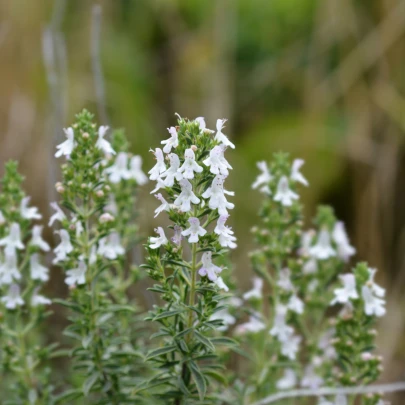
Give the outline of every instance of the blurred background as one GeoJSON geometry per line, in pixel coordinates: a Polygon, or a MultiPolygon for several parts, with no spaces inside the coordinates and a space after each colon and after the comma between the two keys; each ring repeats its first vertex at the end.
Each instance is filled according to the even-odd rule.
{"type": "MultiPolygon", "coordinates": [[[[215,128],[216,118],[228,118],[226,133],[238,147],[227,156],[234,168],[228,188],[236,191],[235,202],[239,208],[232,213],[232,224],[239,239],[239,249],[233,253],[234,274],[241,289],[247,289],[252,274],[246,254],[252,247],[249,229],[256,223],[260,196],[249,188],[256,175],[255,161],[269,158],[280,149],[307,160],[303,170],[311,186],[302,192],[309,227],[317,203],[330,203],[345,222],[358,252],[357,258],[379,268],[379,282],[387,288],[388,314],[379,325],[380,348],[385,360],[384,381],[404,380],[405,374],[405,318],[404,303],[405,281],[405,192],[402,184],[405,173],[405,0],[116,0],[112,1],[46,0],[0,0],[0,160],[2,164],[9,158],[20,160],[21,172],[29,178],[25,185],[35,204],[47,215],[50,201],[56,198],[53,186],[59,175],[53,156],[55,146],[64,136],[61,129],[72,123],[75,114],[85,107],[94,112],[99,123],[126,129],[134,153],[143,155],[145,172],[152,166],[152,155],[147,151],[169,136],[165,128],[175,124],[175,111],[184,117],[205,116],[208,128],[215,128]]],[[[149,195],[150,185],[141,192],[139,203],[142,235],[150,235],[155,224],[152,213],[156,204],[149,195]]],[[[55,279],[51,291],[56,295],[63,289],[55,279]]]]}

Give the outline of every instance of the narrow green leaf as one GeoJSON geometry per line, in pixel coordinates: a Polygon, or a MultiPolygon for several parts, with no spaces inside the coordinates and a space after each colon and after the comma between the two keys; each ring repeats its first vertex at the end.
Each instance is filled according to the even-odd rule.
{"type": "Polygon", "coordinates": [[[150,360],[150,359],[170,353],[176,350],[177,348],[177,346],[173,345],[169,346],[166,346],[161,348],[155,349],[149,352],[146,357],[146,360],[150,360]]]}
{"type": "Polygon", "coordinates": [[[153,318],[154,321],[163,319],[177,315],[184,312],[183,310],[174,310],[172,311],[168,311],[162,312],[162,313],[158,315],[153,318]]]}
{"type": "Polygon", "coordinates": [[[95,372],[87,378],[83,384],[83,393],[86,397],[88,395],[94,385],[97,381],[99,377],[99,373],[97,372],[95,372]]]}
{"type": "Polygon", "coordinates": [[[215,352],[215,347],[209,339],[204,336],[199,332],[196,330],[195,329],[194,334],[196,339],[212,352],[215,352]]]}
{"type": "Polygon", "coordinates": [[[191,372],[198,391],[200,400],[203,401],[206,394],[206,382],[204,376],[196,363],[192,361],[189,362],[191,372]]]}
{"type": "Polygon", "coordinates": [[[215,345],[233,346],[237,346],[238,344],[239,343],[235,340],[227,337],[215,337],[210,339],[211,343],[215,345]]]}

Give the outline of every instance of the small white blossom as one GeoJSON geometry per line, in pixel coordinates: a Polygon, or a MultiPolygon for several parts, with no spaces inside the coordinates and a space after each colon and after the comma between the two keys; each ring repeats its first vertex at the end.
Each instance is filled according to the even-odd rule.
{"type": "Polygon", "coordinates": [[[0,285],[7,285],[11,284],[15,280],[21,280],[21,275],[18,268],[17,261],[17,255],[14,249],[5,250],[5,262],[0,264],[0,285]]]}
{"type": "Polygon", "coordinates": [[[4,216],[2,211],[0,209],[0,225],[3,225],[6,221],[5,217],[4,216]]]}
{"type": "Polygon", "coordinates": [[[138,185],[142,186],[148,182],[148,179],[145,173],[143,172],[142,167],[142,160],[141,156],[137,155],[134,155],[130,160],[130,167],[129,171],[130,177],[136,181],[138,185]]]}
{"type": "Polygon", "coordinates": [[[28,207],[29,201],[30,201],[30,197],[26,197],[21,200],[20,209],[20,213],[23,219],[41,219],[42,215],[38,213],[38,208],[36,207],[28,207]]]}
{"type": "Polygon", "coordinates": [[[36,288],[33,293],[31,300],[31,305],[35,307],[35,306],[42,305],[49,305],[53,302],[50,299],[42,295],[38,294],[38,292],[39,288],[36,288]]]}
{"type": "Polygon", "coordinates": [[[55,212],[51,217],[48,226],[52,226],[55,221],[57,221],[62,222],[65,218],[66,220],[66,216],[59,206],[56,202],[51,202],[50,205],[55,211],[55,212]]]}
{"type": "Polygon", "coordinates": [[[220,174],[226,176],[229,174],[228,169],[232,169],[231,165],[227,161],[224,156],[224,154],[226,147],[223,145],[216,145],[210,152],[209,157],[202,162],[208,167],[210,167],[210,172],[214,174],[220,174]]]}
{"type": "Polygon", "coordinates": [[[37,254],[33,254],[30,258],[30,275],[32,280],[40,280],[44,282],[48,281],[49,277],[49,269],[46,267],[40,264],[39,259],[39,255],[37,254]]]}
{"type": "Polygon", "coordinates": [[[111,194],[109,198],[108,204],[105,206],[104,211],[112,213],[113,215],[117,215],[118,211],[118,209],[116,201],[113,194],[111,194]]]}
{"type": "Polygon", "coordinates": [[[292,168],[290,178],[294,181],[298,182],[306,186],[310,185],[309,184],[307,180],[302,174],[300,171],[300,169],[303,165],[305,163],[304,160],[300,159],[296,159],[293,161],[292,168]]]}
{"type": "Polygon", "coordinates": [[[229,288],[225,283],[222,278],[222,277],[219,276],[214,282],[218,287],[226,292],[230,291],[229,290],[229,288]]]}
{"type": "Polygon", "coordinates": [[[120,236],[117,232],[113,232],[106,237],[101,239],[99,242],[97,252],[99,255],[104,257],[110,260],[115,260],[119,256],[125,255],[125,248],[122,246],[120,236]]]}
{"type": "Polygon", "coordinates": [[[284,375],[277,381],[276,386],[279,390],[287,390],[293,388],[297,383],[297,376],[294,370],[290,368],[288,368],[284,370],[284,375]]]}
{"type": "Polygon", "coordinates": [[[318,347],[321,351],[323,354],[324,358],[329,359],[335,359],[337,358],[337,354],[335,349],[331,342],[332,338],[334,337],[336,332],[335,328],[330,328],[324,332],[319,339],[318,346],[318,347]]]}
{"type": "Polygon", "coordinates": [[[295,294],[293,294],[290,298],[287,305],[288,309],[298,314],[302,314],[304,311],[304,304],[302,300],[295,294]]]}
{"type": "MultiPolygon", "coordinates": [[[[115,218],[114,217],[114,216],[107,212],[106,212],[101,215],[100,215],[99,219],[100,223],[104,223],[113,222],[115,218]]],[[[79,221],[75,221],[79,224],[81,224],[81,222],[79,221]]]]}
{"type": "Polygon", "coordinates": [[[160,148],[156,148],[155,151],[151,150],[154,154],[157,161],[157,162],[153,168],[148,172],[150,176],[149,175],[150,180],[152,180],[156,181],[162,173],[166,171],[166,167],[162,150],[160,148]]]}
{"type": "Polygon", "coordinates": [[[180,246],[183,238],[182,233],[183,229],[180,226],[176,225],[174,227],[174,234],[172,238],[171,239],[172,242],[178,246],[180,246]]]}
{"type": "Polygon", "coordinates": [[[165,172],[161,174],[161,178],[165,178],[164,183],[165,187],[171,187],[175,184],[174,183],[175,178],[178,182],[179,181],[183,179],[183,175],[178,171],[180,167],[180,161],[178,155],[174,153],[169,153],[171,154],[167,155],[168,158],[170,163],[170,167],[165,172]]]}
{"type": "Polygon", "coordinates": [[[277,282],[277,286],[278,286],[285,291],[293,291],[294,287],[291,281],[291,270],[288,268],[284,268],[280,271],[279,275],[279,279],[277,282]]]}
{"type": "Polygon", "coordinates": [[[156,249],[163,245],[165,245],[168,243],[168,239],[166,238],[165,233],[162,227],[159,227],[155,229],[155,232],[159,234],[159,237],[150,237],[150,243],[152,243],[148,246],[153,249],[156,249]]]}
{"type": "Polygon", "coordinates": [[[225,215],[221,215],[218,220],[215,228],[214,231],[215,234],[219,235],[219,239],[218,240],[221,246],[224,247],[228,247],[231,249],[233,249],[237,247],[236,242],[235,244],[236,238],[233,231],[231,227],[226,226],[225,224],[229,216],[225,215]]]}
{"type": "Polygon", "coordinates": [[[155,194],[155,196],[162,204],[155,210],[155,217],[154,215],[155,219],[161,212],[170,210],[170,205],[164,198],[161,193],[155,194]]]}
{"type": "Polygon", "coordinates": [[[155,181],[157,182],[155,188],[149,193],[152,194],[153,194],[157,192],[158,190],[163,189],[166,187],[165,183],[161,177],[160,177],[155,181]]]}
{"type": "Polygon", "coordinates": [[[374,278],[377,271],[377,269],[372,268],[368,268],[368,270],[370,277],[367,283],[367,285],[372,291],[376,296],[381,298],[385,296],[385,289],[381,287],[377,284],[375,283],[374,278]]]}
{"type": "Polygon", "coordinates": [[[101,150],[106,154],[114,154],[116,153],[109,142],[106,140],[104,138],[109,128],[108,126],[100,126],[98,130],[98,137],[95,147],[101,150]]]}
{"type": "Polygon", "coordinates": [[[77,268],[71,269],[66,272],[67,277],[65,279],[65,283],[69,286],[80,285],[85,284],[86,280],[85,276],[87,269],[86,265],[85,265],[84,261],[80,260],[77,268]]]}
{"type": "Polygon", "coordinates": [[[235,145],[230,141],[226,135],[222,133],[222,129],[224,128],[224,125],[227,120],[225,119],[218,119],[216,125],[217,133],[216,131],[215,140],[218,141],[220,143],[224,144],[226,146],[230,146],[233,150],[235,147],[235,145]]]}
{"type": "Polygon", "coordinates": [[[20,287],[16,284],[12,284],[8,290],[8,294],[0,299],[2,303],[4,303],[7,309],[15,309],[19,306],[23,306],[24,305],[24,301],[21,297],[20,292],[20,287]]]}
{"type": "Polygon", "coordinates": [[[204,117],[197,117],[194,121],[198,123],[200,128],[201,132],[208,132],[212,133],[215,132],[211,130],[206,128],[206,125],[204,117]]]}
{"type": "Polygon", "coordinates": [[[167,128],[167,129],[169,133],[171,136],[169,139],[161,141],[161,144],[165,145],[163,149],[163,152],[167,154],[168,153],[170,153],[172,148],[177,148],[178,144],[179,144],[178,140],[178,136],[176,128],[172,126],[173,127],[167,128]]]}
{"type": "Polygon", "coordinates": [[[259,191],[270,196],[271,192],[269,185],[273,178],[268,167],[267,163],[264,161],[259,161],[261,162],[257,162],[257,168],[262,172],[258,176],[255,181],[252,185],[252,188],[255,189],[259,188],[259,191]]]}
{"type": "Polygon", "coordinates": [[[291,360],[295,360],[297,354],[299,350],[299,345],[303,337],[299,336],[292,335],[287,339],[282,341],[281,344],[281,353],[285,356],[289,358],[291,360]]]}
{"type": "Polygon", "coordinates": [[[127,180],[131,178],[131,173],[128,169],[128,154],[124,152],[120,152],[115,159],[114,164],[106,169],[105,171],[108,176],[111,183],[116,184],[123,180],[127,180]]]}
{"type": "Polygon", "coordinates": [[[43,251],[47,252],[51,249],[50,248],[49,244],[44,240],[43,239],[41,235],[42,234],[43,226],[37,225],[35,225],[32,230],[32,236],[30,244],[33,246],[37,246],[38,247],[43,251]]]}
{"type": "Polygon", "coordinates": [[[195,160],[195,154],[193,150],[191,149],[187,149],[186,148],[184,157],[185,159],[183,164],[178,170],[178,172],[182,174],[184,178],[189,179],[193,179],[194,177],[194,172],[196,173],[200,173],[204,170],[203,169],[195,160]]]}
{"type": "Polygon", "coordinates": [[[310,255],[310,249],[314,238],[316,234],[315,230],[311,229],[307,231],[302,233],[301,238],[301,242],[299,250],[298,248],[298,253],[300,256],[307,257],[310,255]]]}
{"type": "Polygon", "coordinates": [[[318,264],[316,259],[315,258],[311,258],[305,262],[302,268],[303,273],[306,274],[313,274],[317,272],[318,270],[318,264]]]}
{"type": "Polygon", "coordinates": [[[274,197],[274,201],[278,201],[279,202],[284,206],[290,206],[293,204],[293,200],[297,200],[299,199],[299,195],[292,191],[289,187],[288,178],[284,175],[279,181],[277,187],[276,193],[274,197]]]}
{"type": "MultiPolygon", "coordinates": [[[[76,237],[80,237],[81,234],[84,230],[82,222],[80,221],[76,215],[72,215],[71,224],[75,227],[75,231],[76,237]]],[[[111,220],[113,220],[111,214],[107,213],[100,215],[100,221],[103,220],[107,220],[107,222],[111,220]]]]}
{"type": "Polygon", "coordinates": [[[67,139],[62,143],[56,147],[59,150],[55,153],[55,157],[58,158],[63,155],[68,156],[72,153],[74,148],[76,145],[74,138],[74,133],[73,128],[70,127],[66,129],[65,128],[63,129],[65,133],[67,139]]]}
{"type": "Polygon", "coordinates": [[[311,364],[305,367],[304,375],[301,381],[301,387],[305,388],[316,389],[323,385],[323,379],[318,375],[315,372],[314,366],[311,364]]]}
{"type": "Polygon", "coordinates": [[[53,261],[54,264],[58,263],[58,262],[66,260],[68,254],[73,251],[73,247],[70,241],[70,237],[68,232],[66,230],[62,229],[61,230],[54,232],[59,234],[61,239],[61,243],[54,249],[54,253],[57,255],[53,261]]]}
{"type": "Polygon", "coordinates": [[[17,223],[12,223],[10,229],[9,234],[5,237],[1,239],[0,240],[0,246],[5,246],[7,250],[24,249],[24,245],[21,240],[21,236],[20,225],[17,223]]]}
{"type": "Polygon", "coordinates": [[[261,320],[260,319],[260,315],[258,314],[254,314],[254,315],[249,317],[249,321],[246,322],[237,326],[235,330],[235,334],[256,333],[257,333],[265,329],[266,329],[266,324],[261,320]]]}
{"type": "Polygon", "coordinates": [[[332,300],[331,305],[338,303],[345,304],[351,299],[356,299],[359,297],[356,288],[356,282],[354,274],[344,274],[339,276],[340,279],[343,283],[343,288],[338,288],[334,290],[335,298],[332,300]]]}
{"type": "Polygon", "coordinates": [[[220,320],[223,322],[223,326],[221,326],[217,327],[217,330],[221,331],[225,331],[230,327],[228,326],[232,325],[236,323],[236,318],[232,315],[231,315],[227,309],[221,309],[213,314],[210,318],[210,321],[215,320],[220,320]]]}
{"type": "Polygon", "coordinates": [[[347,234],[345,230],[344,223],[339,220],[335,225],[332,233],[332,237],[335,242],[337,246],[337,253],[338,257],[345,261],[348,261],[350,257],[356,253],[356,249],[352,246],[350,244],[347,234]]]}
{"type": "Polygon", "coordinates": [[[222,272],[222,268],[219,267],[212,263],[212,253],[210,252],[204,252],[201,259],[202,263],[202,267],[200,268],[198,272],[200,276],[207,276],[210,281],[214,281],[218,278],[218,274],[222,272]]]}
{"type": "Polygon", "coordinates": [[[262,279],[258,277],[254,277],[253,280],[253,288],[242,295],[245,300],[255,299],[259,299],[259,300],[263,298],[263,292],[262,294],[263,286],[263,279],[262,279]]]}
{"type": "Polygon", "coordinates": [[[362,286],[362,296],[364,301],[365,307],[365,314],[369,316],[376,315],[374,316],[380,317],[384,316],[386,312],[385,307],[385,300],[374,295],[372,289],[365,285],[366,286],[362,286]]]}
{"type": "Polygon", "coordinates": [[[336,252],[332,247],[330,241],[330,235],[329,231],[324,227],[319,233],[318,239],[316,244],[309,249],[309,252],[311,256],[319,260],[325,260],[331,257],[336,256],[336,252]]]}
{"type": "Polygon", "coordinates": [[[175,205],[181,208],[179,209],[184,212],[187,212],[191,210],[191,203],[195,204],[199,204],[200,200],[193,192],[192,188],[192,184],[186,179],[182,179],[180,182],[181,190],[181,192],[174,202],[174,206],[175,205]]]}
{"type": "Polygon", "coordinates": [[[292,327],[287,325],[286,321],[286,317],[288,309],[287,307],[281,304],[277,304],[275,309],[275,313],[274,322],[273,326],[269,333],[271,335],[277,338],[281,343],[287,340],[292,336],[294,331],[292,327]]]}
{"type": "Polygon", "coordinates": [[[214,209],[218,209],[218,213],[221,215],[228,215],[227,209],[234,209],[234,204],[227,201],[225,194],[233,196],[235,194],[232,192],[230,192],[224,189],[224,183],[225,177],[221,175],[216,175],[211,185],[202,195],[203,198],[208,199],[209,197],[209,208],[214,209]]]}
{"type": "Polygon", "coordinates": [[[182,230],[182,235],[185,236],[189,236],[188,241],[190,243],[198,243],[199,239],[199,236],[203,236],[208,232],[200,226],[200,222],[198,218],[194,217],[190,217],[188,220],[190,227],[183,231],[182,230]]]}

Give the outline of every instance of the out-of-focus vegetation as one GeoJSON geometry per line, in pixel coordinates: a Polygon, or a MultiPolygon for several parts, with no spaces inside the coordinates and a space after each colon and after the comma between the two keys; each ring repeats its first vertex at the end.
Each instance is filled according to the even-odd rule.
{"type": "MultiPolygon", "coordinates": [[[[31,178],[28,191],[45,212],[54,195],[53,185],[59,175],[52,158],[55,145],[63,135],[61,128],[71,122],[73,114],[85,107],[98,113],[99,122],[126,128],[133,151],[144,156],[146,169],[153,163],[147,149],[167,136],[165,128],[174,123],[174,111],[188,117],[205,116],[209,127],[213,127],[216,118],[228,117],[227,132],[238,147],[229,158],[235,170],[230,188],[236,190],[234,228],[239,239],[239,250],[234,254],[235,278],[241,287],[246,285],[251,274],[246,253],[251,246],[250,227],[255,221],[258,204],[256,194],[243,191],[256,175],[255,160],[269,158],[274,151],[283,150],[306,159],[305,174],[312,186],[304,194],[306,205],[312,208],[316,202],[333,203],[339,217],[346,221],[360,259],[367,257],[371,265],[379,268],[388,293],[388,315],[380,326],[380,343],[386,359],[385,381],[403,377],[405,366],[403,295],[405,288],[405,225],[403,179],[405,168],[404,130],[405,92],[404,58],[405,46],[405,0],[136,0],[94,1],[46,0],[42,1],[2,0],[0,4],[0,84],[0,157],[2,162],[9,158],[21,160],[21,170],[31,178]]],[[[147,186],[139,201],[143,234],[148,235],[154,224],[147,186]]],[[[53,293],[59,294],[64,290],[55,275],[53,293]]],[[[314,209],[308,208],[307,217],[312,216],[314,209]]]]}

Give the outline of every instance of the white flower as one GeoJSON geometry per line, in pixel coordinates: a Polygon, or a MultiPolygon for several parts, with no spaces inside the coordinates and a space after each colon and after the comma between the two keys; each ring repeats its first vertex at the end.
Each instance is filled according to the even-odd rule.
{"type": "Polygon", "coordinates": [[[155,249],[159,248],[159,247],[168,243],[168,239],[166,238],[165,233],[162,227],[159,227],[155,229],[155,232],[159,234],[159,237],[150,237],[150,242],[151,244],[149,246],[150,248],[155,249]]]}
{"type": "Polygon", "coordinates": [[[287,390],[293,388],[297,383],[297,378],[296,374],[294,370],[290,368],[284,369],[284,373],[283,377],[278,380],[276,384],[277,389],[282,390],[287,390]]]}
{"type": "Polygon", "coordinates": [[[155,193],[162,188],[164,189],[166,186],[162,178],[160,177],[155,181],[157,182],[155,187],[150,193],[150,194],[154,194],[155,193]]]}
{"type": "Polygon", "coordinates": [[[338,220],[335,225],[332,234],[333,239],[337,245],[337,253],[338,257],[347,262],[349,258],[356,253],[356,249],[352,246],[350,244],[347,234],[345,230],[344,223],[338,220]]]}
{"type": "Polygon", "coordinates": [[[104,211],[112,213],[113,215],[117,215],[118,211],[118,209],[116,201],[113,194],[111,194],[109,198],[108,204],[105,206],[104,211]]]}
{"type": "Polygon", "coordinates": [[[231,325],[235,324],[236,320],[236,318],[230,314],[228,310],[226,309],[221,309],[213,314],[210,318],[210,321],[215,320],[220,320],[223,322],[223,326],[220,326],[216,328],[217,330],[222,331],[226,331],[230,325],[231,325]]]}
{"type": "Polygon", "coordinates": [[[116,153],[109,142],[106,140],[104,138],[109,128],[108,126],[100,126],[98,130],[98,139],[95,145],[98,149],[102,150],[105,154],[114,154],[116,153]]]}
{"type": "Polygon", "coordinates": [[[300,159],[295,159],[293,162],[290,177],[292,180],[300,183],[306,186],[310,185],[309,184],[307,180],[302,174],[299,170],[303,165],[305,163],[304,160],[300,159]]]}
{"type": "Polygon", "coordinates": [[[227,292],[229,291],[229,288],[225,283],[222,278],[222,277],[219,276],[214,282],[218,287],[218,288],[222,289],[227,292]]]}
{"type": "Polygon", "coordinates": [[[7,251],[8,250],[22,249],[24,248],[24,244],[22,243],[21,238],[20,225],[17,223],[12,223],[11,225],[9,234],[5,237],[1,239],[0,240],[0,246],[5,246],[7,251]]]}
{"type": "MultiPolygon", "coordinates": [[[[100,215],[99,219],[100,223],[105,223],[112,222],[115,220],[114,216],[107,212],[106,212],[101,215],[100,215]]],[[[80,224],[81,226],[81,221],[77,221],[79,220],[76,218],[75,219],[75,223],[80,224]]],[[[83,229],[82,226],[79,234],[79,236],[83,229]]],[[[78,228],[79,227],[76,227],[76,231],[78,228]]]]}
{"type": "Polygon", "coordinates": [[[228,216],[226,215],[221,215],[218,220],[215,228],[214,231],[215,234],[219,235],[219,239],[218,240],[221,246],[224,247],[228,247],[231,249],[233,249],[237,247],[236,242],[235,244],[236,238],[234,235],[234,233],[231,228],[225,225],[226,220],[227,222],[228,216]]]}
{"type": "Polygon", "coordinates": [[[116,157],[113,165],[105,169],[105,171],[108,176],[111,183],[116,184],[123,180],[127,180],[131,178],[131,173],[128,169],[128,155],[124,152],[120,152],[116,157]]]}
{"type": "Polygon", "coordinates": [[[269,333],[271,335],[277,338],[280,342],[284,342],[292,336],[294,331],[292,327],[287,325],[286,321],[286,317],[288,309],[287,307],[281,304],[277,304],[275,309],[275,313],[274,322],[273,326],[269,333]]]}
{"type": "Polygon", "coordinates": [[[279,202],[284,206],[290,206],[293,204],[293,200],[297,200],[299,199],[299,195],[292,191],[289,187],[288,178],[284,175],[279,181],[277,187],[276,193],[274,197],[274,201],[278,201],[279,202]]]}
{"type": "Polygon", "coordinates": [[[215,132],[211,130],[206,128],[206,125],[204,117],[197,117],[194,121],[195,123],[196,121],[199,125],[201,132],[209,132],[211,133],[215,132]]]}
{"type": "Polygon", "coordinates": [[[307,388],[316,389],[323,385],[323,379],[318,375],[315,372],[314,366],[311,364],[305,367],[304,375],[301,381],[301,387],[305,388],[306,386],[307,388]]]}
{"type": "Polygon", "coordinates": [[[332,300],[331,305],[338,303],[345,304],[351,299],[356,299],[359,297],[356,288],[356,282],[354,274],[344,274],[339,276],[340,279],[344,284],[343,288],[338,288],[334,290],[335,298],[332,300]]]}
{"type": "Polygon", "coordinates": [[[351,301],[346,302],[343,307],[339,313],[339,316],[344,319],[349,319],[353,317],[353,313],[354,309],[353,305],[351,301]]]}
{"type": "Polygon", "coordinates": [[[173,127],[167,128],[167,129],[169,133],[171,136],[169,139],[161,141],[161,144],[165,145],[163,149],[163,152],[167,154],[168,153],[170,153],[172,148],[177,148],[178,144],[179,144],[178,140],[178,136],[176,128],[172,126],[173,127]]]}
{"type": "Polygon", "coordinates": [[[85,265],[84,261],[80,260],[77,268],[71,269],[66,272],[67,277],[65,279],[65,283],[69,286],[73,286],[77,284],[80,285],[85,284],[86,280],[85,276],[87,269],[86,265],[85,265]]]}
{"type": "Polygon", "coordinates": [[[165,171],[166,171],[166,167],[162,150],[160,148],[156,148],[155,151],[151,150],[154,154],[157,161],[157,162],[153,168],[148,172],[151,175],[149,176],[150,180],[157,180],[161,174],[165,171]]]}
{"type": "Polygon", "coordinates": [[[20,293],[20,287],[16,284],[12,284],[10,287],[7,295],[1,298],[1,302],[4,303],[7,309],[15,309],[19,306],[20,306],[24,305],[24,300],[21,298],[20,293]]]}
{"type": "Polygon", "coordinates": [[[130,166],[129,173],[131,178],[135,179],[138,185],[143,185],[147,183],[148,182],[148,178],[142,170],[142,160],[141,156],[137,155],[136,155],[131,158],[130,162],[130,166]]]}
{"type": "MultiPolygon", "coordinates": [[[[76,215],[72,215],[71,224],[75,227],[75,231],[76,237],[80,237],[81,234],[84,230],[82,223],[78,218],[76,215]]],[[[101,222],[105,221],[106,222],[114,220],[110,213],[105,213],[100,216],[100,220],[101,222]]]]}
{"type": "Polygon", "coordinates": [[[203,168],[195,161],[195,154],[193,150],[191,149],[187,149],[186,148],[184,157],[185,159],[183,164],[178,170],[179,173],[183,174],[183,177],[187,179],[193,179],[194,177],[194,172],[199,173],[203,172],[203,168]]]}
{"type": "Polygon", "coordinates": [[[125,254],[125,250],[121,243],[120,236],[117,232],[113,232],[106,237],[101,239],[98,246],[97,253],[102,256],[110,260],[115,260],[119,256],[125,254]]]}
{"type": "Polygon", "coordinates": [[[222,272],[222,268],[221,268],[217,266],[212,263],[212,253],[210,252],[204,252],[201,259],[202,263],[202,267],[200,268],[198,272],[200,276],[207,276],[209,280],[214,281],[218,278],[218,274],[222,272]]]}
{"type": "Polygon", "coordinates": [[[170,205],[164,198],[161,193],[155,194],[155,196],[162,204],[155,210],[155,217],[154,215],[155,219],[161,212],[170,210],[170,205]]]}
{"type": "Polygon", "coordinates": [[[30,197],[26,197],[21,200],[20,208],[20,212],[21,216],[25,219],[41,219],[42,215],[38,213],[38,209],[37,207],[33,207],[29,208],[28,206],[30,199],[30,197]]]}
{"type": "Polygon", "coordinates": [[[43,226],[37,225],[35,225],[32,230],[32,232],[31,245],[39,247],[42,251],[49,252],[50,248],[49,244],[44,240],[42,238],[41,233],[42,235],[43,226]]]}
{"type": "Polygon", "coordinates": [[[307,257],[310,255],[309,251],[311,247],[313,239],[316,234],[315,230],[311,229],[307,231],[302,233],[301,238],[301,242],[299,250],[298,248],[298,253],[300,256],[307,257]]]}
{"type": "Polygon", "coordinates": [[[346,396],[345,396],[341,394],[340,394],[335,397],[335,405],[347,405],[347,400],[346,396]]]}
{"type": "Polygon", "coordinates": [[[174,202],[174,205],[178,206],[182,212],[186,212],[190,211],[191,207],[191,203],[196,204],[200,203],[200,199],[193,193],[192,188],[192,184],[186,179],[182,179],[180,182],[181,189],[181,193],[176,199],[174,202]]]}
{"type": "Polygon", "coordinates": [[[261,161],[256,163],[258,168],[262,173],[258,175],[258,176],[252,186],[253,189],[256,189],[260,187],[259,191],[265,194],[269,195],[271,194],[271,190],[270,189],[269,184],[273,178],[273,177],[270,172],[267,164],[265,161],[261,161]]]}
{"type": "Polygon", "coordinates": [[[218,213],[221,215],[228,215],[227,209],[233,209],[235,204],[227,202],[225,195],[226,194],[233,196],[235,194],[232,192],[230,192],[224,189],[224,183],[225,177],[221,175],[216,175],[211,185],[202,195],[203,198],[208,199],[209,197],[209,208],[214,209],[218,209],[218,213]]]}
{"type": "Polygon", "coordinates": [[[67,139],[62,143],[56,147],[59,150],[55,153],[55,157],[58,158],[63,155],[67,156],[71,155],[72,152],[76,144],[74,140],[74,133],[73,129],[70,127],[66,129],[65,128],[63,129],[65,133],[67,139]]]}
{"type": "Polygon", "coordinates": [[[337,354],[335,349],[331,342],[332,338],[334,337],[336,332],[335,328],[329,328],[323,333],[319,339],[318,343],[318,347],[321,351],[326,359],[335,359],[337,358],[337,354]]]}
{"type": "Polygon", "coordinates": [[[183,229],[180,226],[176,225],[174,227],[174,234],[172,238],[171,239],[172,242],[178,246],[180,246],[181,242],[183,238],[182,233],[183,229]]]}
{"type": "Polygon", "coordinates": [[[365,314],[369,316],[376,315],[374,316],[380,317],[384,316],[386,312],[385,307],[385,300],[374,295],[372,289],[365,285],[366,286],[362,286],[362,296],[364,301],[365,307],[365,314]]]}
{"type": "Polygon", "coordinates": [[[291,360],[295,360],[296,358],[297,353],[299,349],[299,345],[302,339],[301,336],[293,336],[295,335],[291,336],[287,339],[282,341],[281,348],[281,353],[285,356],[289,358],[291,360]]]}
{"type": "Polygon", "coordinates": [[[33,254],[30,258],[30,275],[32,280],[40,280],[44,282],[48,281],[49,277],[49,272],[48,268],[40,264],[39,259],[39,255],[37,254],[33,254]]]}
{"type": "Polygon", "coordinates": [[[253,280],[253,288],[242,295],[245,300],[254,299],[262,299],[263,295],[262,296],[263,285],[263,281],[262,279],[258,277],[254,277],[253,280]]]}
{"type": "Polygon", "coordinates": [[[298,314],[302,314],[304,311],[304,304],[302,300],[295,294],[293,294],[290,298],[287,305],[288,309],[298,314]]]}
{"type": "Polygon", "coordinates": [[[185,236],[189,236],[188,241],[190,243],[198,243],[199,239],[199,236],[203,236],[208,232],[200,226],[200,222],[198,218],[194,217],[190,217],[188,220],[190,227],[183,231],[182,230],[182,235],[185,236]]]}
{"type": "Polygon", "coordinates": [[[179,181],[183,179],[183,175],[178,171],[180,167],[180,161],[178,155],[174,153],[171,153],[166,156],[169,158],[170,166],[165,172],[161,174],[161,178],[165,177],[164,184],[167,187],[172,187],[174,184],[174,180],[175,178],[178,182],[179,181]]]}
{"type": "Polygon", "coordinates": [[[259,319],[260,315],[258,314],[254,314],[254,316],[249,316],[249,321],[244,323],[237,326],[235,330],[235,334],[256,333],[257,333],[265,329],[266,329],[266,324],[262,321],[259,319]]]}
{"type": "Polygon", "coordinates": [[[62,229],[61,230],[54,232],[59,234],[61,239],[61,243],[54,249],[54,253],[57,255],[53,261],[54,265],[55,264],[66,259],[68,254],[73,251],[73,247],[70,241],[70,237],[68,232],[66,230],[62,229]]]}
{"type": "Polygon", "coordinates": [[[216,125],[217,133],[216,131],[215,140],[218,141],[220,143],[224,144],[226,146],[230,146],[233,150],[235,147],[235,145],[228,139],[226,135],[222,133],[222,130],[226,121],[228,120],[224,119],[218,119],[216,125]]]}
{"type": "Polygon", "coordinates": [[[39,288],[38,286],[34,291],[32,296],[31,299],[31,305],[35,307],[35,306],[42,305],[49,305],[53,302],[50,299],[42,295],[38,294],[39,288]]]}
{"type": "Polygon", "coordinates": [[[4,216],[2,211],[0,209],[0,225],[3,225],[6,221],[5,217],[4,216]]]}
{"type": "Polygon", "coordinates": [[[381,287],[377,284],[375,283],[374,278],[377,271],[377,269],[372,268],[368,268],[368,270],[370,277],[367,283],[367,285],[372,291],[376,296],[381,298],[385,296],[385,289],[381,287]]]}
{"type": "Polygon", "coordinates": [[[217,145],[211,150],[208,158],[202,162],[208,167],[210,167],[210,172],[214,174],[221,174],[227,176],[229,173],[228,169],[232,169],[231,165],[227,161],[224,156],[224,154],[226,147],[223,145],[217,145]]]}
{"type": "Polygon", "coordinates": [[[330,241],[330,234],[326,228],[323,228],[319,233],[318,239],[316,244],[309,249],[310,255],[319,260],[325,260],[331,257],[336,256],[336,252],[332,247],[330,241]]]}
{"type": "Polygon", "coordinates": [[[285,291],[293,291],[294,287],[291,281],[291,270],[288,268],[284,268],[280,271],[279,275],[279,279],[277,282],[277,286],[278,286],[285,291]]]}
{"type": "Polygon", "coordinates": [[[311,258],[305,262],[302,268],[303,273],[306,274],[313,274],[317,272],[318,270],[318,264],[316,259],[315,258],[311,258]]]}
{"type": "Polygon", "coordinates": [[[55,211],[55,212],[51,217],[48,226],[52,226],[55,221],[60,221],[60,222],[67,218],[66,217],[66,216],[59,206],[56,202],[51,202],[50,205],[55,211]]]}
{"type": "Polygon", "coordinates": [[[0,265],[0,285],[7,285],[11,284],[15,280],[21,280],[21,275],[18,268],[17,263],[17,255],[15,249],[6,249],[5,254],[5,262],[0,265]]]}

